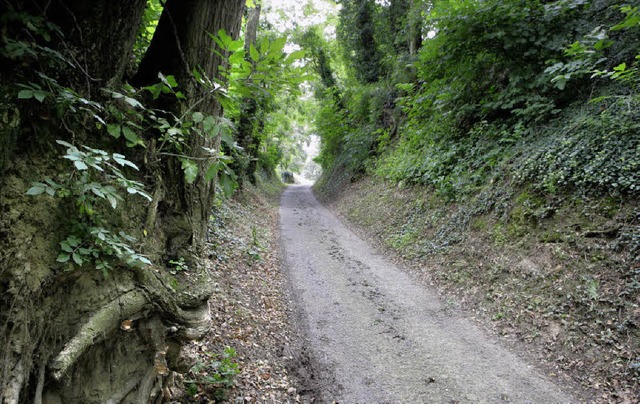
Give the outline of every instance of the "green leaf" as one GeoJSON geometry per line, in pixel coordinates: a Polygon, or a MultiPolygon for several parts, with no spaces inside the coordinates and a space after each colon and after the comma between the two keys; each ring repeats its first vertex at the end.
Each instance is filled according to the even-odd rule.
{"type": "Polygon", "coordinates": [[[194,123],[199,123],[203,121],[204,117],[204,115],[200,112],[194,112],[192,116],[192,119],[194,123]]]}
{"type": "Polygon", "coordinates": [[[34,97],[40,102],[42,102],[50,93],[40,90],[36,90],[38,91],[34,91],[34,97]]]}
{"type": "Polygon", "coordinates": [[[60,253],[57,258],[56,261],[61,263],[65,263],[69,261],[71,257],[71,255],[69,254],[60,253]]]}
{"type": "Polygon", "coordinates": [[[80,160],[75,160],[74,163],[75,167],[79,170],[87,170],[88,168],[88,167],[84,162],[80,160]]]}
{"type": "Polygon", "coordinates": [[[285,63],[290,64],[295,61],[303,58],[306,54],[305,50],[298,50],[293,52],[288,55],[285,61],[285,63]]]}
{"type": "Polygon", "coordinates": [[[225,48],[229,48],[228,47],[233,41],[233,39],[228,35],[224,29],[222,29],[218,31],[218,36],[223,44],[225,48]]]}
{"type": "Polygon", "coordinates": [[[71,253],[73,252],[73,248],[71,247],[67,241],[63,241],[61,242],[60,243],[61,249],[65,252],[71,253]]]}
{"type": "Polygon", "coordinates": [[[29,99],[33,97],[33,95],[34,95],[32,90],[28,90],[24,89],[26,90],[21,90],[18,94],[18,98],[21,99],[29,99]]]}
{"type": "Polygon", "coordinates": [[[173,88],[178,86],[178,84],[174,76],[171,75],[165,76],[161,73],[158,73],[158,78],[167,86],[172,89],[173,88]]]}
{"type": "MultiPolygon", "coordinates": [[[[224,43],[220,40],[219,36],[214,35],[210,33],[207,33],[218,46],[221,49],[225,49],[225,47],[224,43]]],[[[211,51],[222,58],[224,58],[224,56],[214,48],[211,48],[211,51]]]]}
{"type": "Polygon", "coordinates": [[[283,37],[278,38],[271,42],[269,49],[269,53],[275,56],[279,56],[281,55],[285,45],[286,45],[287,40],[287,36],[283,36],[283,37]]]}
{"type": "Polygon", "coordinates": [[[61,145],[69,148],[70,149],[77,149],[73,145],[65,141],[61,140],[56,140],[56,144],[57,143],[61,145]]]}
{"type": "Polygon", "coordinates": [[[115,196],[111,194],[106,194],[107,199],[109,202],[112,208],[115,209],[117,206],[117,200],[115,196]]]}
{"type": "Polygon", "coordinates": [[[143,108],[143,106],[140,102],[133,98],[124,96],[126,97],[124,97],[126,103],[135,108],[143,108]]]}
{"type": "Polygon", "coordinates": [[[612,27],[611,30],[615,31],[620,30],[631,28],[637,25],[640,25],[640,14],[636,14],[630,13],[624,21],[612,27]]]}
{"type": "Polygon", "coordinates": [[[86,154],[75,149],[75,151],[68,151],[68,154],[64,155],[63,158],[68,159],[72,161],[80,161],[87,156],[86,155],[86,154]]]}
{"type": "Polygon", "coordinates": [[[203,124],[203,129],[208,133],[212,132],[215,127],[217,126],[215,118],[213,116],[209,115],[204,119],[203,124]]]}
{"type": "Polygon", "coordinates": [[[219,171],[221,167],[221,163],[220,162],[216,162],[211,165],[208,168],[205,174],[205,180],[208,182],[212,181],[215,177],[216,178],[219,171]]]}
{"type": "Polygon", "coordinates": [[[117,139],[121,136],[121,125],[117,124],[108,124],[107,127],[107,132],[112,136],[117,139]]]}
{"type": "Polygon", "coordinates": [[[153,100],[157,99],[162,91],[162,85],[160,84],[154,84],[154,85],[143,87],[143,89],[149,91],[152,95],[153,100]]]}
{"type": "Polygon", "coordinates": [[[615,72],[616,71],[619,72],[623,72],[625,71],[627,67],[626,62],[625,64],[624,62],[613,68],[615,72]]]}
{"type": "Polygon", "coordinates": [[[73,260],[76,264],[81,266],[83,264],[83,260],[80,254],[76,253],[74,253],[71,255],[73,260]]]}
{"type": "Polygon", "coordinates": [[[182,130],[180,128],[172,127],[167,130],[167,134],[171,136],[180,135],[182,134],[182,130]]]}
{"type": "Polygon", "coordinates": [[[231,176],[226,173],[223,173],[220,177],[220,184],[222,188],[225,195],[225,196],[229,197],[232,195],[235,188],[235,182],[231,176]]]}
{"type": "Polygon", "coordinates": [[[26,193],[27,195],[31,195],[36,196],[34,195],[39,195],[45,192],[46,188],[44,185],[45,184],[39,184],[32,186],[26,193]]]}
{"type": "Polygon", "coordinates": [[[73,236],[69,236],[66,241],[70,246],[75,247],[79,246],[80,242],[80,241],[77,237],[72,235],[73,236]]]}
{"type": "MultiPolygon", "coordinates": [[[[230,52],[239,53],[241,52],[235,52],[244,47],[244,41],[241,39],[237,39],[229,44],[228,47],[228,49],[230,52]]],[[[244,53],[242,50],[242,54],[244,55],[244,53]]]]}
{"type": "Polygon", "coordinates": [[[141,190],[137,190],[137,194],[145,198],[146,199],[151,202],[152,201],[152,197],[147,193],[141,190]]]}
{"type": "Polygon", "coordinates": [[[194,183],[198,173],[198,168],[197,164],[193,161],[186,158],[181,159],[182,167],[184,171],[185,181],[189,184],[194,183]]]}
{"type": "Polygon", "coordinates": [[[112,156],[115,162],[120,165],[123,166],[128,166],[134,168],[135,170],[139,170],[139,169],[136,164],[133,163],[128,160],[127,160],[125,156],[118,153],[114,153],[112,156]]]}
{"type": "Polygon", "coordinates": [[[260,58],[260,55],[258,51],[252,43],[250,46],[250,55],[251,59],[255,62],[258,62],[260,58]]]}
{"type": "Polygon", "coordinates": [[[245,57],[245,53],[244,50],[233,53],[229,58],[229,63],[232,65],[240,64],[245,57]]]}
{"type": "Polygon", "coordinates": [[[91,190],[94,194],[104,199],[105,198],[107,197],[105,195],[100,188],[96,187],[92,187],[91,190]]]}
{"type": "Polygon", "coordinates": [[[147,258],[144,256],[140,255],[136,255],[136,259],[142,263],[143,264],[147,265],[151,265],[151,261],[147,258]]]}
{"type": "Polygon", "coordinates": [[[143,143],[139,136],[129,127],[127,126],[122,126],[122,134],[123,132],[125,138],[133,145],[143,145],[143,143]]]}

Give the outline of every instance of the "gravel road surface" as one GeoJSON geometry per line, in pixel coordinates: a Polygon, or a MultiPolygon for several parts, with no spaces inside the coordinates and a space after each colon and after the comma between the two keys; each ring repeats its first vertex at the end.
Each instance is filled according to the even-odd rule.
{"type": "Polygon", "coordinates": [[[435,293],[417,284],[399,268],[379,254],[351,231],[317,201],[307,185],[288,186],[282,197],[280,215],[284,262],[289,276],[297,317],[312,359],[308,382],[316,397],[316,402],[367,403],[568,403],[577,401],[544,377],[541,373],[489,338],[468,320],[439,299],[435,293]]]}

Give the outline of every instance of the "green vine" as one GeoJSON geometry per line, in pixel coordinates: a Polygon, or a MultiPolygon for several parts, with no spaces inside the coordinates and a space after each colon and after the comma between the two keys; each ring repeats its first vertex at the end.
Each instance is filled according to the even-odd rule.
{"type": "Polygon", "coordinates": [[[85,146],[77,147],[65,141],[57,140],[58,144],[66,147],[66,153],[62,157],[72,162],[74,168],[69,172],[63,174],[60,180],[56,182],[50,178],[34,183],[26,193],[33,196],[45,194],[65,200],[72,200],[77,212],[72,221],[72,233],[59,244],[61,249],[56,261],[67,265],[68,270],[92,264],[106,275],[113,267],[113,262],[118,261],[129,266],[142,266],[150,264],[148,258],[138,253],[132,246],[136,239],[120,230],[109,229],[108,219],[101,213],[100,205],[108,204],[112,209],[116,209],[119,202],[123,200],[123,194],[138,195],[150,201],[151,197],[145,191],[142,183],[127,178],[121,170],[127,167],[138,171],[137,166],[118,153],[110,153],[85,146]]]}

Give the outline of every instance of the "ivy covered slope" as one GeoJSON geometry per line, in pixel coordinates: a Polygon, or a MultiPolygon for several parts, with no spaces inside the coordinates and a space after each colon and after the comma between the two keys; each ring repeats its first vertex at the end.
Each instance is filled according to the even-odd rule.
{"type": "MultiPolygon", "coordinates": [[[[239,39],[246,1],[106,1],[88,2],[71,0],[61,6],[45,1],[4,1],[0,11],[0,321],[0,402],[146,402],[178,399],[188,392],[181,381],[194,363],[180,351],[185,344],[206,334],[211,324],[209,301],[215,288],[214,262],[206,259],[213,247],[210,223],[213,204],[232,193],[242,178],[256,179],[256,173],[273,177],[287,146],[297,150],[296,141],[281,136],[279,142],[264,136],[256,146],[257,134],[285,88],[294,88],[302,76],[294,63],[303,54],[283,52],[286,39],[267,36],[239,39]],[[243,108],[254,101],[255,109],[243,108]]],[[[231,382],[235,369],[230,365],[222,387],[231,382]]],[[[230,351],[211,353],[230,359],[230,351]]]]}
{"type": "Polygon", "coordinates": [[[525,342],[527,351],[543,359],[549,372],[582,385],[599,401],[638,401],[640,388],[640,117],[640,14],[638,7],[615,1],[404,1],[343,0],[336,41],[316,40],[305,43],[320,75],[316,95],[323,101],[315,123],[322,140],[318,160],[325,172],[316,188],[326,200],[388,247],[398,252],[424,278],[437,284],[508,337],[525,342]]]}

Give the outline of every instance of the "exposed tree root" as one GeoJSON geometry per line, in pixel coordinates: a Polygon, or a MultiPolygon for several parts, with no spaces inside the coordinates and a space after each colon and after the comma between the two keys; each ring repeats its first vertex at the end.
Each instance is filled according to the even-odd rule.
{"type": "Polygon", "coordinates": [[[186,339],[197,339],[207,331],[210,323],[210,319],[206,303],[214,291],[214,285],[207,272],[202,270],[192,274],[196,277],[186,289],[177,293],[154,271],[150,271],[146,269],[137,269],[136,274],[138,282],[149,296],[149,301],[153,303],[164,318],[184,326],[183,334],[186,339]]]}
{"type": "Polygon", "coordinates": [[[34,400],[34,404],[42,404],[43,402],[42,395],[43,397],[43,390],[45,381],[46,365],[46,361],[43,361],[40,367],[38,377],[38,381],[35,392],[34,400]]]}
{"type": "Polygon", "coordinates": [[[21,357],[17,362],[15,366],[13,371],[12,376],[6,385],[6,387],[0,398],[2,398],[1,402],[5,404],[17,404],[19,400],[21,390],[23,386],[24,380],[24,365],[21,357]]]}
{"type": "Polygon", "coordinates": [[[154,402],[154,399],[160,390],[160,384],[158,380],[158,374],[155,368],[151,367],[147,373],[143,378],[140,384],[138,391],[138,395],[137,402],[143,403],[147,403],[154,402]]]}
{"type": "Polygon", "coordinates": [[[106,402],[106,404],[117,404],[121,402],[127,395],[141,383],[142,378],[136,378],[138,379],[133,379],[129,381],[125,387],[120,391],[115,394],[110,398],[106,402]]]}
{"type": "Polygon", "coordinates": [[[90,319],[81,327],[76,336],[71,339],[49,365],[52,377],[56,380],[60,380],[66,372],[86,350],[118,327],[122,319],[128,318],[148,307],[149,301],[145,294],[137,290],[133,290],[112,301],[92,315],[90,319]]]}
{"type": "MultiPolygon", "coordinates": [[[[172,289],[165,285],[162,279],[152,271],[146,269],[142,269],[137,272],[140,282],[144,287],[144,291],[138,289],[127,292],[94,313],[88,321],[82,326],[74,337],[65,345],[63,349],[49,364],[51,375],[55,380],[60,380],[86,350],[109,335],[118,328],[123,320],[131,318],[147,309],[153,308],[159,312],[162,318],[178,324],[180,328],[173,327],[173,331],[181,331],[177,334],[183,339],[197,339],[204,335],[210,327],[211,319],[207,301],[212,292],[211,282],[205,279],[198,283],[198,287],[194,287],[185,292],[176,294],[172,289]]],[[[159,342],[164,340],[167,329],[163,327],[160,319],[150,320],[148,327],[153,334],[149,344],[158,352],[165,353],[166,347],[159,342]]]]}

